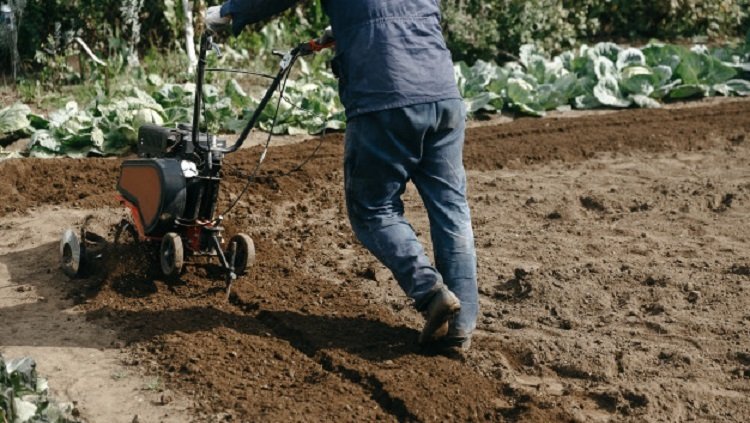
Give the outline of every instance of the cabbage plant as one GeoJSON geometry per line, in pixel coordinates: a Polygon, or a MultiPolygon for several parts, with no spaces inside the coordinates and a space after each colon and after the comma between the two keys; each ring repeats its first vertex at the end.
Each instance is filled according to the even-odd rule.
{"type": "Polygon", "coordinates": [[[462,62],[455,65],[456,79],[470,113],[494,112],[503,108],[534,116],[542,116],[549,110],[575,108],[579,109],[640,107],[645,108],[658,108],[663,102],[719,95],[724,96],[750,96],[750,50],[747,43],[734,49],[710,49],[704,46],[687,47],[657,43],[653,43],[641,48],[624,47],[611,43],[600,43],[593,46],[584,45],[577,49],[552,57],[533,45],[526,45],[521,48],[518,61],[499,67],[480,62],[470,67],[462,62]]]}
{"type": "Polygon", "coordinates": [[[46,380],[37,376],[35,360],[28,358],[23,358],[11,360],[6,363],[0,354],[0,422],[17,423],[74,423],[79,421],[71,415],[73,408],[72,404],[56,404],[48,398],[48,385],[46,380]]]}

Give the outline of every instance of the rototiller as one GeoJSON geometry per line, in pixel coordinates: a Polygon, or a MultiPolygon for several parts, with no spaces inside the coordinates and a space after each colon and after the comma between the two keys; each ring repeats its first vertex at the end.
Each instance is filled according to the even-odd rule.
{"type": "MultiPolygon", "coordinates": [[[[256,73],[226,69],[210,69],[206,67],[206,57],[209,49],[219,50],[208,31],[201,37],[192,125],[180,124],[176,129],[147,124],[140,127],[138,135],[138,159],[122,161],[117,188],[117,198],[130,212],[130,219],[123,220],[115,230],[115,242],[126,233],[140,242],[159,245],[159,260],[163,274],[167,277],[177,277],[181,272],[186,259],[202,256],[217,257],[226,275],[226,287],[228,296],[233,281],[255,262],[255,245],[248,235],[240,233],[232,237],[225,249],[222,224],[224,216],[216,213],[224,156],[237,151],[243,144],[276,90],[280,88],[279,103],[283,97],[285,83],[291,69],[298,58],[331,46],[334,42],[329,30],[319,39],[301,44],[287,53],[273,52],[282,57],[279,71],[276,76],[264,75],[273,81],[236,142],[231,147],[211,134],[199,132],[205,71],[223,71],[261,75],[256,73]]],[[[100,236],[88,232],[85,224],[79,235],[72,229],[66,230],[60,245],[62,268],[69,277],[80,276],[85,265],[103,257],[106,241],[100,236]]],[[[266,149],[261,156],[256,171],[264,159],[268,146],[266,142],[266,149]]],[[[250,184],[253,174],[247,179],[250,184]]]]}

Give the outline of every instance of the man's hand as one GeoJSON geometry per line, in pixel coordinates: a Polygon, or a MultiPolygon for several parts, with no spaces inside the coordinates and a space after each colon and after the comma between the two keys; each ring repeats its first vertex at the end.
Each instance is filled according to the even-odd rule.
{"type": "Polygon", "coordinates": [[[231,16],[221,16],[221,6],[212,6],[207,9],[205,19],[205,23],[208,28],[213,31],[217,32],[226,29],[231,23],[231,16]]]}

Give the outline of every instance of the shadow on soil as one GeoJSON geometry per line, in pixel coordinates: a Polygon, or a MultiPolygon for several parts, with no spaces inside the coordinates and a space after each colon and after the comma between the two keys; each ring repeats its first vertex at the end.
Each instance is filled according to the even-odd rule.
{"type": "Polygon", "coordinates": [[[111,339],[92,336],[79,329],[84,320],[81,316],[68,312],[74,303],[70,299],[70,292],[75,290],[76,281],[69,280],[59,269],[58,245],[55,241],[31,249],[0,255],[0,266],[4,266],[7,271],[8,279],[0,279],[0,320],[0,344],[4,345],[107,348],[111,346],[111,339]]]}
{"type": "Polygon", "coordinates": [[[86,314],[87,318],[94,321],[109,321],[112,329],[118,331],[119,338],[129,343],[146,341],[175,332],[187,333],[206,332],[218,328],[227,328],[240,333],[256,336],[267,336],[270,331],[277,337],[285,340],[306,354],[311,356],[323,349],[339,349],[358,356],[369,361],[393,360],[404,355],[420,352],[415,342],[417,331],[406,327],[394,327],[379,321],[356,317],[340,317],[302,314],[290,311],[261,311],[253,315],[240,315],[210,307],[192,307],[180,310],[127,312],[102,309],[86,314]]]}
{"type": "MultiPolygon", "coordinates": [[[[96,295],[103,283],[94,275],[86,279],[69,279],[58,269],[58,243],[49,243],[39,247],[0,256],[0,265],[6,266],[10,279],[6,286],[1,285],[0,297],[4,296],[2,291],[33,290],[41,300],[0,308],[0,321],[11,322],[0,329],[0,339],[8,337],[17,345],[71,346],[93,348],[105,348],[111,346],[109,341],[94,338],[55,336],[44,338],[37,332],[56,327],[56,323],[70,318],[85,318],[88,322],[114,331],[117,338],[128,343],[148,341],[160,336],[176,332],[193,333],[224,327],[249,335],[266,336],[269,331],[309,355],[313,355],[322,349],[340,349],[370,361],[391,360],[407,354],[421,353],[416,343],[417,331],[405,326],[393,326],[380,321],[357,316],[339,316],[307,314],[288,310],[262,310],[258,303],[243,303],[235,298],[231,309],[222,310],[209,306],[167,310],[124,311],[105,307],[78,317],[65,312],[75,304],[96,295]]],[[[111,280],[112,287],[118,294],[132,298],[142,298],[158,292],[150,274],[136,275],[130,274],[111,280]]]]}

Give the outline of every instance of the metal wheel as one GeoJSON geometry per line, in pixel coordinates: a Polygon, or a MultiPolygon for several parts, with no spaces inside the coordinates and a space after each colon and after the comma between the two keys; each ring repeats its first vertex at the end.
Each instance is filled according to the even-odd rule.
{"type": "Polygon", "coordinates": [[[227,257],[231,257],[231,249],[234,244],[236,249],[235,252],[234,267],[236,275],[240,275],[244,274],[247,268],[252,266],[255,262],[255,250],[254,243],[250,237],[242,232],[232,237],[229,244],[230,249],[227,253],[227,257]]]}
{"type": "Polygon", "coordinates": [[[175,277],[179,275],[182,269],[184,262],[184,253],[182,240],[178,234],[171,232],[165,235],[161,242],[160,255],[160,263],[163,274],[167,277],[175,277]]]}
{"type": "Polygon", "coordinates": [[[60,247],[61,267],[63,271],[68,277],[73,278],[77,277],[82,269],[82,262],[84,254],[83,247],[75,231],[71,229],[65,231],[61,240],[60,247]]]}

